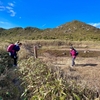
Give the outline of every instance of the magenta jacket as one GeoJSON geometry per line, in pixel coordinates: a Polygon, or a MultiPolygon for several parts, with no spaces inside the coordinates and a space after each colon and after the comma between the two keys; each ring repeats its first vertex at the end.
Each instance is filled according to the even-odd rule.
{"type": "Polygon", "coordinates": [[[76,55],[74,54],[76,54],[75,50],[70,50],[70,53],[73,58],[76,58],[76,55]]]}

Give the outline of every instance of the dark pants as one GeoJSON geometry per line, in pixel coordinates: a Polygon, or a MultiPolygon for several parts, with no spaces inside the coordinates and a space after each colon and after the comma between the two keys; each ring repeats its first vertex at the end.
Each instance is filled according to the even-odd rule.
{"type": "Polygon", "coordinates": [[[16,56],[11,56],[13,59],[15,67],[16,65],[17,67],[17,61],[18,57],[16,56]]]}
{"type": "Polygon", "coordinates": [[[72,57],[72,66],[75,66],[75,57],[72,57]]]}

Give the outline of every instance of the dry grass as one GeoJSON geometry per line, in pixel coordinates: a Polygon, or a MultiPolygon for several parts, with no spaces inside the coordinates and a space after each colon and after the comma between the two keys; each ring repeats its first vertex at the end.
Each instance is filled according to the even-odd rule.
{"type": "Polygon", "coordinates": [[[73,45],[78,48],[78,47],[83,48],[100,48],[100,41],[96,42],[98,41],[76,41],[62,40],[57,39],[55,40],[23,40],[21,41],[25,44],[32,45],[37,44],[35,45],[40,45],[44,48],[48,48],[46,47],[51,48],[55,48],[53,47],[58,48],[59,48],[62,47],[60,48],[65,47],[66,48],[70,46],[71,45],[73,45]]]}
{"type": "MultiPolygon", "coordinates": [[[[59,51],[52,49],[55,45],[58,46],[55,43],[53,46],[53,47],[51,47],[51,43],[53,42],[47,41],[50,42],[50,45],[47,46],[50,47],[48,51],[48,48],[46,48],[46,51],[43,47],[38,50],[39,51],[39,55],[41,52],[41,56],[40,54],[39,57],[40,59],[41,57],[41,61],[44,61],[46,65],[50,66],[54,71],[55,73],[59,73],[57,77],[58,79],[61,76],[69,82],[72,82],[72,83],[69,84],[72,84],[74,82],[70,81],[71,80],[75,81],[76,82],[83,87],[87,86],[88,87],[92,90],[94,91],[95,90],[99,92],[100,94],[100,67],[99,69],[100,65],[100,56],[98,56],[99,52],[97,55],[97,57],[90,57],[92,58],[88,57],[89,58],[85,57],[86,58],[79,56],[78,56],[76,60],[76,64],[75,68],[72,69],[69,67],[71,63],[71,58],[65,55],[63,55],[63,52],[66,52],[61,50],[60,51],[58,50],[59,51]],[[51,49],[51,51],[49,50],[51,49]],[[61,52],[61,56],[60,54],[61,52]]],[[[23,61],[24,62],[19,62],[22,64],[19,66],[25,67],[26,65],[26,70],[25,68],[21,70],[25,70],[27,73],[25,74],[29,73],[28,70],[31,72],[33,72],[34,71],[30,70],[31,65],[33,65],[35,61],[33,59],[33,62],[29,60],[28,58],[31,56],[33,56],[33,47],[35,44],[39,44],[35,42],[37,41],[32,42],[34,41],[23,41],[23,46],[21,48],[21,52],[20,50],[19,55],[20,59],[18,60],[22,61],[22,59],[26,59],[27,62],[27,59],[30,61],[28,62],[27,63],[23,61]],[[27,68],[28,67],[30,68],[27,68]]],[[[2,43],[2,45],[1,49],[5,50],[6,46],[10,43],[2,43]]],[[[57,47],[60,47],[57,49],[62,48],[62,46],[65,46],[65,44],[63,45],[57,47]]],[[[27,76],[27,79],[29,79],[29,76],[27,76]]],[[[96,45],[94,44],[96,43],[92,44],[92,45],[96,45]]],[[[46,45],[43,46],[46,47],[47,43],[46,45]]],[[[37,67],[36,65],[35,63],[35,67],[37,67]]],[[[30,73],[30,75],[34,75],[32,74],[30,73]]],[[[85,41],[84,44],[82,45],[85,45],[85,41]]],[[[43,43],[41,42],[40,42],[41,44],[43,43]]],[[[30,82],[32,82],[31,79],[30,82]]],[[[75,45],[76,46],[79,44],[75,45]]],[[[56,43],[58,43],[57,41],[56,43]]],[[[95,55],[94,53],[93,55],[95,55]]]]}
{"type": "MultiPolygon", "coordinates": [[[[53,99],[62,100],[80,100],[85,100],[87,98],[93,100],[95,100],[92,98],[96,98],[95,90],[93,90],[91,91],[86,85],[83,81],[79,80],[80,77],[76,77],[78,76],[78,73],[72,73],[76,71],[77,70],[70,70],[67,66],[67,70],[65,72],[59,67],[61,66],[54,66],[53,63],[44,62],[47,64],[45,64],[38,59],[36,60],[31,57],[30,59],[24,60],[20,62],[20,71],[22,74],[22,79],[24,80],[23,85],[25,85],[25,90],[23,94],[22,93],[22,97],[27,98],[30,100],[35,100],[37,97],[37,100],[41,99],[46,100],[55,100],[53,99]],[[66,72],[68,73],[65,73],[66,72]],[[78,99],[75,99],[76,98],[78,99]]],[[[56,64],[60,64],[62,62],[63,65],[63,60],[60,62],[56,64]]]]}
{"type": "Polygon", "coordinates": [[[71,62],[71,58],[69,57],[50,57],[50,54],[48,58],[48,55],[46,57],[42,58],[45,62],[51,62],[51,64],[57,67],[59,67],[63,70],[67,77],[71,77],[76,80],[76,81],[80,83],[81,81],[82,85],[83,85],[83,84],[88,86],[90,88],[94,90],[95,90],[99,91],[100,94],[100,60],[99,61],[100,57],[96,57],[88,58],[77,57],[76,61],[74,62],[76,62],[76,66],[72,69],[70,69],[71,62]]]}

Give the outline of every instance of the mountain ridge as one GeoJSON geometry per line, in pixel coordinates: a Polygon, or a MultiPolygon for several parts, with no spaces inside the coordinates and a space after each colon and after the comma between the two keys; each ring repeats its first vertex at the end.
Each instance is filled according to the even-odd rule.
{"type": "Polygon", "coordinates": [[[17,39],[22,39],[20,38],[29,39],[33,39],[31,40],[36,39],[59,39],[74,40],[80,40],[78,41],[87,40],[100,40],[100,29],[95,27],[91,25],[89,25],[83,22],[76,20],[72,20],[74,21],[68,22],[59,26],[55,28],[40,29],[35,27],[25,27],[27,28],[18,27],[7,29],[0,28],[0,33],[1,37],[9,37],[7,38],[14,36],[16,36],[17,39]]]}
{"type": "MultiPolygon", "coordinates": [[[[76,20],[71,20],[73,21],[67,22],[58,26],[54,28],[49,28],[41,29],[36,27],[30,26],[24,27],[26,28],[20,27],[14,27],[7,29],[0,27],[0,32],[2,30],[6,30],[19,28],[24,29],[31,28],[35,29],[34,28],[42,30],[50,29],[54,29],[62,26],[62,25],[66,26],[68,24],[77,24],[82,23],[87,25],[93,27],[97,28],[97,27],[87,24],[84,22],[76,20]]],[[[98,28],[98,29],[99,29],[100,28],[98,28]]]]}

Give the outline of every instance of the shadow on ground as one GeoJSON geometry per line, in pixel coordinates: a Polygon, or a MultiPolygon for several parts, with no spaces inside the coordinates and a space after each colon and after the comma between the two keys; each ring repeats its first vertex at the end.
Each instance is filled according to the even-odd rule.
{"type": "Polygon", "coordinates": [[[88,66],[92,66],[93,67],[98,65],[99,64],[94,64],[88,63],[86,64],[76,64],[76,66],[82,66],[83,67],[88,66]]]}

